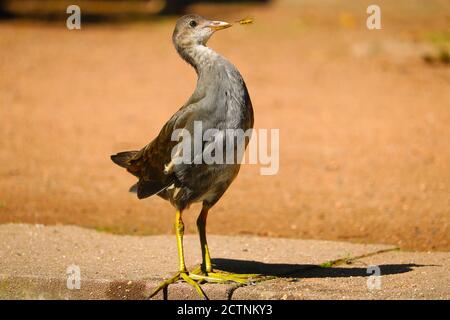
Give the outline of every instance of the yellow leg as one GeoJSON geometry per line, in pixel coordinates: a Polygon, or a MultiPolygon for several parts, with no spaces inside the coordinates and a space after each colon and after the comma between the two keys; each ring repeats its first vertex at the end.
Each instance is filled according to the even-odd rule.
{"type": "Polygon", "coordinates": [[[206,222],[208,213],[208,209],[204,207],[203,207],[199,216],[197,220],[197,225],[199,233],[200,240],[202,253],[203,262],[201,267],[202,271],[206,272],[208,273],[212,271],[212,268],[210,255],[208,246],[206,238],[206,222]]]}
{"type": "Polygon", "coordinates": [[[180,273],[185,273],[186,269],[184,257],[183,241],[184,231],[184,224],[182,220],[182,212],[178,209],[176,213],[175,223],[175,227],[177,243],[177,247],[179,259],[179,269],[180,273]]]}
{"type": "Polygon", "coordinates": [[[202,253],[202,257],[203,261],[200,267],[191,272],[191,278],[201,281],[213,282],[217,283],[232,282],[243,284],[261,279],[261,276],[257,274],[235,274],[220,272],[213,272],[209,250],[206,238],[206,222],[208,214],[208,208],[204,206],[203,207],[200,214],[197,220],[197,225],[199,233],[200,240],[202,253]]]}
{"type": "Polygon", "coordinates": [[[178,209],[176,213],[175,226],[176,236],[179,261],[179,272],[169,279],[162,282],[152,293],[149,297],[149,299],[153,297],[160,291],[168,287],[168,285],[172,284],[180,280],[184,280],[190,285],[194,287],[197,292],[202,298],[207,299],[205,294],[199,285],[190,274],[188,274],[185,264],[183,245],[184,225],[182,218],[182,212],[178,209]]]}

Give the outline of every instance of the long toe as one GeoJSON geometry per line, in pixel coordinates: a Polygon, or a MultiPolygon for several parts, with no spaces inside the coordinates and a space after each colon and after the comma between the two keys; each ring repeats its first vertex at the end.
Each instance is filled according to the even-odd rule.
{"type": "Polygon", "coordinates": [[[152,298],[162,290],[166,288],[171,284],[173,284],[180,280],[183,280],[194,288],[198,294],[202,299],[208,300],[207,296],[206,295],[202,289],[199,284],[200,282],[198,278],[197,280],[196,275],[185,272],[179,272],[175,274],[175,275],[168,279],[164,281],[154,289],[148,299],[152,298]]]}
{"type": "Polygon", "coordinates": [[[196,290],[200,297],[206,300],[208,300],[208,298],[204,292],[195,278],[196,277],[192,274],[185,273],[181,273],[181,276],[183,280],[184,280],[189,284],[194,287],[195,291],[196,290]]]}
{"type": "Polygon", "coordinates": [[[267,278],[259,274],[237,274],[221,272],[203,272],[201,273],[192,274],[191,277],[199,281],[211,282],[216,283],[229,283],[248,284],[261,281],[267,278]]]}
{"type": "Polygon", "coordinates": [[[175,283],[176,282],[180,279],[181,275],[181,273],[179,272],[172,277],[164,281],[154,289],[150,296],[149,295],[148,299],[154,298],[153,297],[162,290],[166,288],[171,284],[175,283]]]}

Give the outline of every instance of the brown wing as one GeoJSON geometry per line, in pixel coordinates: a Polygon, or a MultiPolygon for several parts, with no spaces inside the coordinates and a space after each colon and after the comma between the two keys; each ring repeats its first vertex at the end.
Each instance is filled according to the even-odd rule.
{"type": "Polygon", "coordinates": [[[163,127],[157,137],[151,142],[131,157],[127,162],[128,163],[127,170],[132,174],[138,177],[137,190],[138,198],[145,198],[158,193],[173,184],[177,179],[174,173],[164,173],[165,166],[169,164],[171,160],[172,149],[178,144],[178,141],[172,141],[172,134],[175,129],[186,128],[188,122],[192,122],[195,113],[191,112],[194,106],[190,105],[180,109],[177,113],[175,113],[172,117],[163,127]]]}

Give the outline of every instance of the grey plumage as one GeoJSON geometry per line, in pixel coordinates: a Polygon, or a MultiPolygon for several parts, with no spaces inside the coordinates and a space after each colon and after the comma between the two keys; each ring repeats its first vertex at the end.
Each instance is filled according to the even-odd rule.
{"type": "MultiPolygon", "coordinates": [[[[197,15],[190,15],[182,18],[178,21],[173,34],[173,41],[177,51],[183,59],[193,66],[198,76],[197,85],[194,92],[188,100],[168,121],[163,127],[157,137],[140,151],[123,152],[111,157],[114,162],[123,167],[139,178],[136,189],[139,199],[155,194],[169,201],[178,209],[182,210],[194,202],[202,201],[205,207],[210,207],[218,201],[237,175],[240,167],[240,163],[228,164],[185,163],[173,165],[170,171],[164,169],[171,161],[171,152],[178,142],[170,140],[175,129],[185,129],[194,135],[194,121],[201,121],[203,132],[209,129],[218,129],[220,140],[216,139],[211,142],[203,142],[203,150],[207,148],[209,143],[214,143],[216,148],[222,146],[224,150],[226,145],[225,136],[225,129],[239,129],[246,130],[253,127],[253,109],[246,85],[241,75],[235,66],[226,59],[207,47],[206,43],[212,33],[208,34],[206,30],[200,29],[201,25],[209,21],[197,15]]],[[[191,160],[201,155],[193,153],[191,160]]]]}

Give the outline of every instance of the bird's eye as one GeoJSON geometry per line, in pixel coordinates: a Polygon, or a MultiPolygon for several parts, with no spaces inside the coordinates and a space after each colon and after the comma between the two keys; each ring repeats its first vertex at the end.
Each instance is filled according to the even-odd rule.
{"type": "Polygon", "coordinates": [[[195,20],[191,20],[193,21],[190,21],[189,25],[194,28],[195,27],[197,26],[197,22],[195,20]]]}

